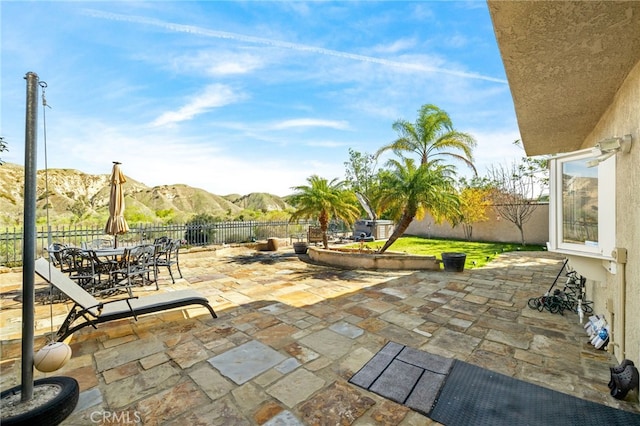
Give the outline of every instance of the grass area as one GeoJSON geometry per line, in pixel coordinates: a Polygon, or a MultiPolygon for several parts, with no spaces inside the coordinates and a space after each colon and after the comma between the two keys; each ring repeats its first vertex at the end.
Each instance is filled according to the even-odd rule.
{"type": "MultiPolygon", "coordinates": [[[[405,252],[411,254],[436,256],[439,260],[442,252],[459,252],[467,254],[465,268],[470,269],[480,267],[486,264],[492,260],[499,254],[503,252],[516,251],[542,251],[546,249],[540,245],[522,245],[515,243],[481,242],[473,242],[453,240],[437,239],[430,239],[413,236],[406,236],[398,239],[387,251],[405,252]]],[[[384,243],[383,241],[374,241],[363,244],[374,250],[380,249],[384,243]]],[[[359,247],[359,244],[354,244],[349,247],[359,247]]]]}

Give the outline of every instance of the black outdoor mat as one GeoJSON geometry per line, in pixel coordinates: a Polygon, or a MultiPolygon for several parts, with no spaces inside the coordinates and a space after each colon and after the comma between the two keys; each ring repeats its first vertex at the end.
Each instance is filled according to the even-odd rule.
{"type": "Polygon", "coordinates": [[[349,382],[415,410],[446,426],[514,426],[525,425],[566,426],[570,425],[589,426],[640,425],[640,414],[620,410],[549,389],[460,361],[442,357],[389,341],[361,370],[352,376],[349,382]]]}
{"type": "Polygon", "coordinates": [[[448,426],[486,425],[490,426],[535,425],[570,425],[583,426],[640,425],[640,415],[582,399],[517,379],[460,361],[456,360],[429,416],[433,419],[448,426]]]}
{"type": "Polygon", "coordinates": [[[350,378],[349,382],[371,391],[424,414],[428,414],[453,363],[451,359],[432,354],[392,342],[389,342],[361,369],[350,378]]]}

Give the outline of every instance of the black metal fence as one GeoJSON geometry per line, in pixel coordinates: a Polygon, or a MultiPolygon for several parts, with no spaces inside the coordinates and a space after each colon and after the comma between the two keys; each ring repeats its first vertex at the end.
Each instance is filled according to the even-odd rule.
{"type": "MultiPolygon", "coordinates": [[[[130,246],[147,243],[151,243],[157,238],[164,236],[174,239],[181,239],[186,246],[202,246],[209,245],[242,243],[273,238],[288,238],[298,241],[306,241],[308,228],[318,224],[314,221],[300,221],[293,223],[286,221],[269,222],[255,221],[235,221],[227,222],[175,224],[169,225],[143,224],[129,225],[130,229],[126,234],[117,237],[117,246],[130,246]]],[[[57,243],[80,247],[94,240],[113,237],[105,235],[103,226],[61,226],[49,227],[43,226],[36,229],[36,256],[44,253],[45,249],[53,243],[57,243]]],[[[22,228],[0,229],[0,266],[19,266],[22,262],[23,232],[22,228]]],[[[332,224],[332,231],[343,231],[342,226],[332,224]]]]}

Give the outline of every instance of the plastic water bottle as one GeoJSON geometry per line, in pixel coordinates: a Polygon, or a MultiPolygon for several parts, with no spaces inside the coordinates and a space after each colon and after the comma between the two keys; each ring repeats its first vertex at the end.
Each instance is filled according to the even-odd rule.
{"type": "Polygon", "coordinates": [[[581,324],[583,323],[584,313],[582,307],[582,298],[581,295],[578,299],[578,305],[577,310],[579,319],[579,323],[581,324]]]}

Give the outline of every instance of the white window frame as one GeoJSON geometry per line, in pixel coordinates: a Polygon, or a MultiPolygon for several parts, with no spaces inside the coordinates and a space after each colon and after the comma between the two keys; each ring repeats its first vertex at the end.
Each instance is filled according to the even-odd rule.
{"type": "Polygon", "coordinates": [[[564,163],[577,160],[595,159],[596,155],[592,149],[586,149],[557,155],[549,159],[550,169],[550,183],[549,236],[548,251],[571,255],[609,260],[613,259],[612,252],[615,247],[616,217],[615,201],[616,185],[616,156],[614,155],[601,162],[596,166],[598,179],[598,242],[591,244],[565,243],[563,236],[563,182],[562,175],[564,163]]]}

